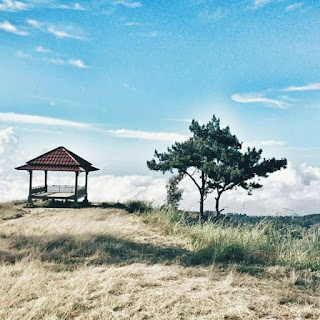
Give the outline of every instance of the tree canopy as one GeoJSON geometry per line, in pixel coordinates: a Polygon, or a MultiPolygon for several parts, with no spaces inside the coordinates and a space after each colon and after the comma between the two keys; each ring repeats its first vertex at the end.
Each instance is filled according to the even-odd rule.
{"type": "Polygon", "coordinates": [[[245,151],[242,150],[242,145],[236,136],[232,134],[229,127],[221,128],[220,120],[213,115],[212,119],[206,124],[200,124],[197,121],[193,120],[189,128],[192,135],[189,139],[183,142],[176,142],[170,147],[168,147],[167,152],[159,153],[156,149],[154,159],[147,162],[149,169],[164,172],[172,172],[177,169],[179,175],[188,176],[194,183],[198,189],[200,194],[200,199],[199,222],[203,220],[204,202],[208,194],[215,191],[216,209],[216,215],[214,219],[218,219],[222,210],[219,209],[220,198],[223,192],[239,187],[247,190],[250,195],[253,189],[261,188],[263,186],[258,178],[267,177],[272,173],[286,167],[287,163],[287,159],[282,159],[278,160],[274,158],[268,159],[262,158],[262,149],[249,148],[245,151]]]}

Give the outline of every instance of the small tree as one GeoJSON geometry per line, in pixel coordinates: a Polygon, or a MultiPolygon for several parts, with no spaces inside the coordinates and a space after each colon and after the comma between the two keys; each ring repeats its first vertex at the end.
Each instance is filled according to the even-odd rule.
{"type": "Polygon", "coordinates": [[[223,192],[239,187],[246,189],[250,195],[252,190],[263,186],[259,183],[251,179],[255,178],[266,177],[271,173],[286,167],[287,163],[286,159],[276,160],[275,158],[269,159],[261,159],[262,150],[250,149],[249,147],[245,153],[241,151],[242,145],[236,136],[231,134],[229,127],[223,128],[220,127],[220,120],[213,116],[211,121],[204,125],[200,125],[197,121],[193,120],[189,128],[193,136],[184,142],[176,143],[164,153],[155,152],[155,159],[147,162],[148,167],[152,170],[156,170],[164,172],[168,171],[173,172],[173,169],[177,169],[179,174],[186,175],[190,177],[199,190],[200,196],[200,200],[199,223],[203,220],[204,202],[208,194],[214,190],[217,192],[216,197],[216,213],[215,220],[219,218],[221,211],[219,207],[221,196],[223,192]]]}
{"type": "Polygon", "coordinates": [[[183,179],[183,175],[179,175],[172,176],[169,180],[167,186],[166,184],[167,194],[167,205],[169,208],[177,210],[179,206],[179,204],[182,198],[183,191],[179,188],[179,184],[182,179],[183,179]]]}

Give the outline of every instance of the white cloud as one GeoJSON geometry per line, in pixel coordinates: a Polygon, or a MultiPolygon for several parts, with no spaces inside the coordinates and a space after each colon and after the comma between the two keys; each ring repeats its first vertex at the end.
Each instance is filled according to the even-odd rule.
{"type": "Polygon", "coordinates": [[[255,141],[244,143],[244,146],[247,147],[247,146],[254,147],[274,146],[283,146],[287,145],[287,142],[283,141],[273,140],[264,140],[262,141],[255,141]]]}
{"type": "Polygon", "coordinates": [[[27,5],[24,3],[19,1],[7,0],[3,0],[1,4],[0,2],[0,11],[10,11],[12,12],[25,10],[27,9],[27,5]]]}
{"type": "Polygon", "coordinates": [[[0,23],[0,30],[3,30],[7,32],[22,36],[27,36],[28,34],[28,32],[20,30],[20,29],[12,24],[8,21],[3,21],[5,22],[0,23]]]}
{"type": "Polygon", "coordinates": [[[69,64],[73,66],[81,69],[85,69],[89,67],[88,66],[84,64],[84,62],[80,59],[69,59],[69,64]]]}
{"type": "Polygon", "coordinates": [[[50,63],[58,65],[63,65],[67,64],[77,68],[84,69],[88,68],[88,66],[84,64],[84,62],[80,59],[70,59],[67,61],[63,60],[59,58],[43,58],[43,60],[49,63],[50,63]]]}
{"type": "Polygon", "coordinates": [[[166,184],[166,179],[162,178],[154,178],[150,176],[140,176],[136,175],[128,176],[115,176],[109,175],[107,176],[89,177],[89,187],[88,192],[90,201],[95,201],[124,202],[130,200],[143,200],[152,202],[157,205],[161,205],[165,202],[166,192],[165,186],[166,184]]]}
{"type": "Polygon", "coordinates": [[[123,88],[133,91],[136,91],[136,88],[132,86],[128,85],[130,84],[124,83],[122,85],[123,88]]]}
{"type": "Polygon", "coordinates": [[[68,4],[64,4],[53,6],[53,8],[62,9],[70,10],[83,11],[88,10],[82,6],[82,5],[77,2],[78,3],[71,4],[73,5],[68,4]]]}
{"type": "Polygon", "coordinates": [[[127,22],[123,23],[123,26],[132,27],[141,25],[139,24],[141,23],[130,21],[132,22],[127,22]]]}
{"type": "Polygon", "coordinates": [[[50,63],[60,65],[66,64],[67,63],[63,60],[58,58],[44,58],[43,60],[50,63]]]}
{"type": "Polygon", "coordinates": [[[270,106],[278,108],[286,108],[288,105],[284,102],[280,100],[265,97],[264,95],[260,94],[235,94],[231,97],[233,101],[240,103],[261,103],[270,106]]]}
{"type": "Polygon", "coordinates": [[[47,30],[50,34],[52,34],[58,38],[71,38],[81,40],[85,39],[83,37],[83,36],[75,34],[70,33],[67,31],[59,29],[61,30],[59,30],[54,26],[49,26],[48,25],[47,30]]]}
{"type": "Polygon", "coordinates": [[[305,4],[302,2],[297,2],[292,4],[291,4],[286,7],[285,10],[286,12],[291,11],[292,11],[296,10],[300,8],[305,4]]]}
{"type": "Polygon", "coordinates": [[[49,49],[47,49],[41,46],[37,46],[35,50],[40,53],[51,53],[53,52],[49,49]]]}
{"type": "Polygon", "coordinates": [[[153,38],[158,36],[158,32],[154,31],[152,31],[148,32],[142,33],[142,36],[149,38],[153,38]]]}
{"type": "Polygon", "coordinates": [[[310,84],[302,86],[290,86],[284,89],[284,91],[290,92],[301,91],[309,91],[320,90],[320,83],[310,83],[310,84]]]}
{"type": "Polygon", "coordinates": [[[28,18],[27,23],[36,29],[49,33],[61,39],[66,38],[76,39],[79,40],[83,40],[85,39],[82,33],[79,29],[69,25],[65,26],[58,26],[51,24],[43,23],[38,21],[34,19],[29,19],[28,18]]]}
{"type": "Polygon", "coordinates": [[[8,128],[0,130],[0,154],[2,154],[11,146],[16,144],[17,143],[17,139],[15,135],[14,129],[11,127],[8,128]]]}
{"type": "Polygon", "coordinates": [[[107,132],[113,136],[124,138],[140,139],[147,140],[169,141],[185,141],[189,137],[184,135],[172,132],[155,132],[138,130],[122,129],[118,129],[116,130],[107,130],[107,132]]]}
{"type": "Polygon", "coordinates": [[[254,8],[260,8],[272,2],[274,0],[254,0],[254,8]]]}
{"type": "Polygon", "coordinates": [[[30,59],[33,57],[29,54],[27,54],[22,51],[23,50],[19,50],[16,52],[16,56],[22,58],[26,59],[30,59]]]}
{"type": "Polygon", "coordinates": [[[42,25],[41,23],[36,20],[32,19],[28,19],[26,22],[33,27],[37,29],[41,29],[42,25]]]}
{"type": "Polygon", "coordinates": [[[133,1],[135,2],[120,0],[115,2],[114,1],[113,5],[120,5],[130,8],[137,8],[142,7],[142,3],[139,1],[133,1]]]}
{"type": "Polygon", "coordinates": [[[79,122],[75,122],[61,119],[41,116],[30,115],[11,113],[0,113],[0,122],[11,123],[30,124],[41,125],[60,126],[71,127],[84,128],[88,128],[91,126],[88,124],[79,122]]]}
{"type": "Polygon", "coordinates": [[[222,19],[222,18],[226,16],[227,12],[222,10],[221,8],[218,8],[213,11],[205,10],[200,11],[198,18],[203,22],[215,22],[222,19]]]}

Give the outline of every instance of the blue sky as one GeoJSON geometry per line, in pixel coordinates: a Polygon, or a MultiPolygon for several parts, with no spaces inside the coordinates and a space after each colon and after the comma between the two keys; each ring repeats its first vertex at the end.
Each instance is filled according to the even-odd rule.
{"type": "Polygon", "coordinates": [[[172,1],[98,0],[94,1],[20,0],[1,0],[0,6],[0,129],[13,128],[18,162],[60,145],[64,145],[102,168],[102,173],[112,175],[135,174],[150,174],[144,163],[152,157],[154,148],[163,150],[175,140],[183,139],[188,133],[189,120],[194,118],[204,122],[209,120],[213,113],[220,117],[223,124],[228,124],[244,143],[264,148],[266,156],[286,157],[296,168],[305,163],[316,167],[320,162],[319,144],[320,98],[320,5],[319,1],[275,0],[188,0],[172,1]]]}

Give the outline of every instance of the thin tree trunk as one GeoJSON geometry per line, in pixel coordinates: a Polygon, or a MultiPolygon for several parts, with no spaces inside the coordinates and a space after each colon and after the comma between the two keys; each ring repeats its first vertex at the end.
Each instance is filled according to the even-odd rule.
{"type": "Polygon", "coordinates": [[[200,204],[199,219],[199,224],[202,224],[203,220],[204,204],[204,197],[202,193],[200,195],[200,204]]]}
{"type": "Polygon", "coordinates": [[[216,214],[214,219],[213,220],[214,223],[219,219],[220,215],[220,214],[222,210],[219,209],[220,201],[221,194],[219,191],[218,194],[216,198],[215,197],[216,202],[215,206],[216,214]]]}
{"type": "Polygon", "coordinates": [[[204,201],[205,183],[205,176],[203,170],[201,173],[201,188],[199,189],[200,191],[200,205],[199,218],[199,222],[201,225],[203,221],[204,209],[204,201]]]}

